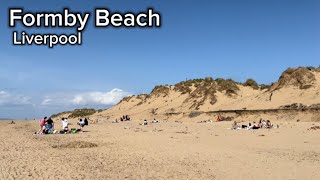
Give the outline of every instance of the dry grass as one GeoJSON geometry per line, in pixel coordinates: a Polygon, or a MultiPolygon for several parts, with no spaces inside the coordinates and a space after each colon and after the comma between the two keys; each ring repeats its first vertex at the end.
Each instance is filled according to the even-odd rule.
{"type": "Polygon", "coordinates": [[[165,97],[169,95],[170,88],[167,86],[156,86],[152,91],[150,95],[151,96],[152,96],[161,97],[159,96],[165,97]]]}
{"type": "Polygon", "coordinates": [[[73,141],[75,142],[65,143],[67,144],[55,145],[51,146],[54,148],[60,148],[58,149],[67,148],[90,148],[97,147],[98,145],[94,143],[81,141],[73,141]]]}
{"type": "Polygon", "coordinates": [[[313,126],[308,129],[309,130],[320,130],[320,126],[313,126]]]}
{"type": "Polygon", "coordinates": [[[86,109],[76,109],[70,114],[68,118],[72,118],[83,117],[92,115],[97,112],[95,109],[88,109],[84,108],[86,109]]]}
{"type": "Polygon", "coordinates": [[[215,80],[218,86],[218,89],[217,90],[221,92],[223,91],[230,92],[237,92],[239,89],[239,87],[238,87],[236,82],[231,79],[227,79],[227,80],[220,78],[215,80]]]}
{"type": "Polygon", "coordinates": [[[258,84],[255,80],[251,79],[247,79],[245,83],[243,83],[244,86],[248,86],[253,88],[254,89],[259,89],[259,85],[258,84]]]}
{"type": "Polygon", "coordinates": [[[313,84],[316,80],[315,75],[311,72],[314,71],[307,68],[289,68],[281,75],[278,81],[278,82],[273,84],[270,90],[272,91],[280,89],[283,87],[291,85],[299,87],[301,89],[307,89],[311,87],[312,87],[312,82],[313,84]]]}
{"type": "Polygon", "coordinates": [[[117,105],[123,103],[124,102],[128,102],[135,96],[126,96],[128,97],[124,97],[117,105]]]}

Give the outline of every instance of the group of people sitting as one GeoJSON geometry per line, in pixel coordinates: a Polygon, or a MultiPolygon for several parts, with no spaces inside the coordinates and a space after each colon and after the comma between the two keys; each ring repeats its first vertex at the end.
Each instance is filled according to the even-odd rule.
{"type": "Polygon", "coordinates": [[[123,121],[130,121],[132,119],[127,115],[124,115],[121,117],[120,118],[121,123],[123,121]]]}
{"type": "Polygon", "coordinates": [[[54,132],[54,122],[51,117],[49,118],[45,117],[41,119],[39,123],[40,125],[40,130],[36,133],[39,134],[53,134],[54,132]]]}
{"type": "Polygon", "coordinates": [[[83,127],[87,125],[89,125],[88,119],[86,117],[83,121],[81,118],[77,124],[80,126],[80,129],[74,129],[76,128],[69,129],[70,122],[69,124],[68,118],[63,118],[61,119],[62,129],[61,131],[57,131],[55,128],[55,124],[51,117],[49,118],[45,117],[41,119],[39,123],[40,125],[40,130],[34,134],[63,134],[72,133],[76,133],[80,131],[83,131],[83,127]]]}
{"type": "MultiPolygon", "coordinates": [[[[154,118],[151,122],[152,124],[159,123],[159,121],[155,119],[154,118]]],[[[148,121],[145,119],[142,124],[139,125],[148,125],[148,121]]]]}
{"type": "Polygon", "coordinates": [[[234,123],[232,125],[231,129],[248,129],[246,130],[255,129],[263,129],[261,128],[269,129],[273,128],[273,125],[270,120],[266,120],[260,119],[259,123],[257,124],[254,122],[253,124],[249,123],[248,125],[242,125],[240,126],[235,120],[234,123]]]}
{"type": "MultiPolygon", "coordinates": [[[[120,120],[121,122],[126,121],[131,121],[131,118],[127,115],[122,115],[124,116],[120,117],[120,120]]],[[[119,123],[118,119],[116,119],[116,120],[111,123],[119,123]]]]}

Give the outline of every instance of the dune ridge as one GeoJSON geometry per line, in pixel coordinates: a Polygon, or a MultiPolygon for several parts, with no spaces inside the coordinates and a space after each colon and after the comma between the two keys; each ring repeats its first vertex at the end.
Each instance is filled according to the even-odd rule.
{"type": "Polygon", "coordinates": [[[138,120],[156,118],[166,120],[175,120],[179,119],[188,120],[213,119],[218,115],[230,116],[233,119],[251,118],[265,115],[267,112],[277,114],[277,119],[281,118],[283,114],[292,113],[292,111],[286,111],[286,109],[305,109],[304,111],[295,111],[296,119],[319,121],[319,111],[306,109],[319,109],[320,105],[320,68],[306,67],[301,67],[297,68],[289,68],[281,74],[277,82],[267,85],[258,85],[252,78],[243,83],[236,82],[230,79],[224,79],[220,78],[216,79],[209,77],[202,79],[196,79],[183,81],[174,85],[164,85],[156,86],[150,94],[145,94],[135,95],[123,98],[118,104],[109,109],[93,114],[91,118],[108,119],[114,119],[126,114],[131,116],[134,120],[138,120]],[[191,118],[189,115],[194,112],[198,112],[199,116],[191,118]],[[274,112],[276,109],[284,109],[281,111],[274,112]]]}

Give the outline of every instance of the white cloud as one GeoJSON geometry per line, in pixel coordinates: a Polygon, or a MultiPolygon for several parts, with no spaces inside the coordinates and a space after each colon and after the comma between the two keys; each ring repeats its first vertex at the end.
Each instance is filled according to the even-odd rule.
{"type": "Polygon", "coordinates": [[[48,98],[47,98],[43,100],[41,104],[42,105],[50,105],[52,101],[52,99],[48,98]]]}
{"type": "Polygon", "coordinates": [[[30,97],[18,94],[11,93],[6,91],[0,91],[0,105],[24,105],[31,104],[30,100],[32,99],[30,97]]]}
{"type": "Polygon", "coordinates": [[[88,92],[75,95],[72,101],[73,104],[78,105],[94,104],[99,105],[113,105],[120,101],[122,98],[129,95],[129,93],[124,91],[120,89],[114,89],[108,92],[88,92]]]}
{"type": "Polygon", "coordinates": [[[94,91],[78,93],[66,93],[68,94],[63,93],[47,96],[43,99],[41,105],[46,106],[53,106],[60,105],[65,106],[92,105],[113,105],[117,103],[124,97],[129,95],[131,94],[120,89],[113,89],[113,90],[105,92],[98,91],[94,91]]]}

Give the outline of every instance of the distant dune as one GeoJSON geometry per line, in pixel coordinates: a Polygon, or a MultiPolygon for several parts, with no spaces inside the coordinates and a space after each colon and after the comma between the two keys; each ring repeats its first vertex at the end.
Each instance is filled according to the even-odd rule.
{"type": "Polygon", "coordinates": [[[91,116],[92,118],[107,119],[116,119],[123,115],[130,115],[134,120],[138,120],[156,118],[166,120],[177,120],[181,119],[186,120],[196,120],[215,119],[218,114],[230,119],[256,118],[266,116],[266,118],[271,116],[278,119],[285,118],[280,115],[288,113],[290,117],[295,116],[296,120],[309,121],[320,121],[319,117],[320,99],[320,68],[307,67],[309,68],[290,68],[283,72],[278,81],[269,85],[259,85],[252,78],[243,83],[236,82],[230,79],[224,79],[220,78],[216,79],[211,78],[187,80],[173,85],[166,85],[156,86],[150,94],[143,94],[126,97],[116,105],[110,109],[99,112],[91,116]],[[275,112],[274,109],[282,109],[281,114],[279,111],[275,112]],[[297,110],[294,114],[290,109],[297,110]],[[299,110],[304,111],[300,114],[299,110]]]}

